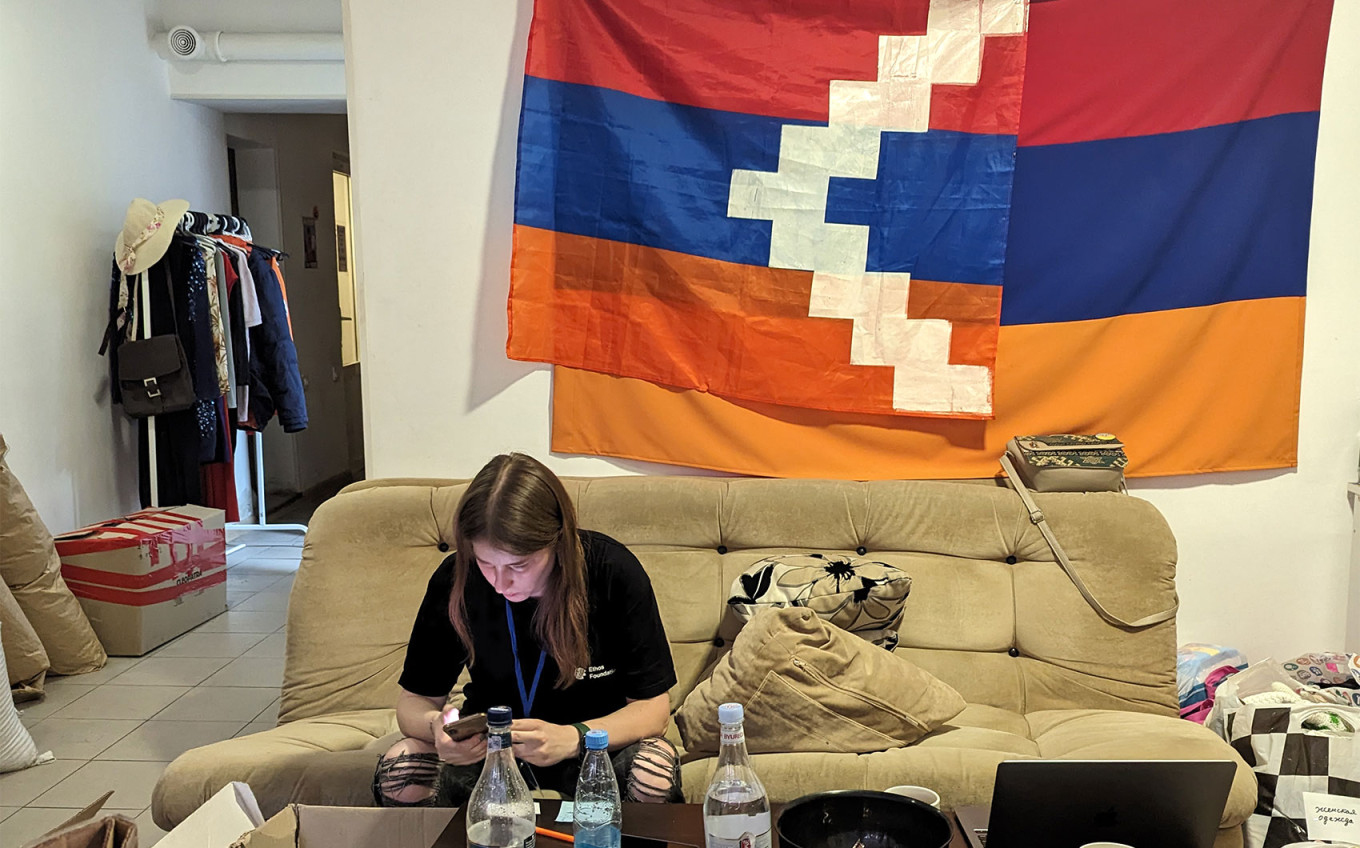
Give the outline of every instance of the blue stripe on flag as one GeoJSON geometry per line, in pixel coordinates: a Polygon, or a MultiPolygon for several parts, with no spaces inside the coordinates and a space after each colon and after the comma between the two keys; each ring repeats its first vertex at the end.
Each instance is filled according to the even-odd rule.
{"type": "MultiPolygon", "coordinates": [[[[765,266],[769,261],[771,225],[768,221],[726,217],[732,170],[777,171],[782,125],[808,123],[671,104],[606,89],[528,77],[524,85],[515,223],[556,231],[666,249],[728,262],[765,266]]],[[[1014,137],[935,131],[923,134],[886,133],[882,138],[878,181],[832,179],[826,221],[870,225],[868,270],[903,270],[933,281],[999,283],[1003,262],[1014,137]]]]}
{"type": "Polygon", "coordinates": [[[1123,314],[1202,306],[1228,301],[1305,295],[1318,114],[1308,111],[1168,134],[1018,148],[1001,322],[1008,325],[1098,319],[1123,314]]]}
{"type": "Polygon", "coordinates": [[[727,218],[728,196],[732,169],[776,170],[780,132],[786,120],[670,104],[596,87],[531,78],[525,80],[520,132],[515,219],[518,224],[562,232],[672,250],[731,262],[763,266],[768,263],[771,225],[768,221],[727,218]]]}
{"type": "Polygon", "coordinates": [[[1016,136],[975,134],[933,129],[926,133],[885,132],[881,135],[878,174],[875,180],[831,178],[826,221],[870,226],[868,271],[910,272],[916,278],[934,281],[1000,285],[1003,275],[1016,143],[1016,136]]]}

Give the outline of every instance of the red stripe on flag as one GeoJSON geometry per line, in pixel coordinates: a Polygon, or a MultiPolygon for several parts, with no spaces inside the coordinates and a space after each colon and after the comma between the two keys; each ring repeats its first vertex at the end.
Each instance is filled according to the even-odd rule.
{"type": "Polygon", "coordinates": [[[1020,145],[1039,145],[1180,131],[1320,108],[1322,74],[1332,7],[1332,0],[1142,0],[1136,4],[1082,0],[1055,0],[1032,5],[1020,145]]]}
{"type": "Polygon", "coordinates": [[[950,130],[971,133],[1017,135],[1020,125],[1021,105],[1026,69],[1026,39],[1016,37],[987,37],[984,42],[979,83],[975,85],[936,85],[932,87],[929,127],[934,130],[950,130]]]}
{"type": "Polygon", "coordinates": [[[863,0],[829,5],[821,0],[690,0],[684,4],[636,2],[632,0],[536,0],[528,52],[526,73],[540,78],[604,87],[666,102],[761,115],[826,122],[831,79],[872,80],[876,78],[879,34],[923,34],[926,28],[929,0],[863,0]]]}
{"type": "Polygon", "coordinates": [[[72,592],[77,597],[134,607],[142,607],[173,600],[195,591],[225,583],[226,570],[222,569],[211,574],[161,589],[141,592],[68,581],[68,585],[72,592]]]}

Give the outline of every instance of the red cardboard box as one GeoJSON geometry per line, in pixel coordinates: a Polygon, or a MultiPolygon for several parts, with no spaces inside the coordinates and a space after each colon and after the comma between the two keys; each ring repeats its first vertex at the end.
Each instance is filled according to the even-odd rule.
{"type": "Polygon", "coordinates": [[[62,577],[79,601],[109,655],[140,656],[226,610],[226,557],[225,516],[222,510],[188,505],[149,509],[58,536],[55,540],[62,567],[62,577]]]}

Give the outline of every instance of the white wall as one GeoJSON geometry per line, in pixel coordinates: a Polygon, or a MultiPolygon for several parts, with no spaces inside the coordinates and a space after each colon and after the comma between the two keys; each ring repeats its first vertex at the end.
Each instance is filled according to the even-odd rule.
{"type": "MultiPolygon", "coordinates": [[[[547,369],[504,358],[516,130],[531,0],[482,0],[471,15],[466,4],[410,0],[396,16],[382,0],[345,0],[347,64],[358,256],[362,270],[361,313],[368,476],[468,476],[494,453],[513,448],[546,457],[548,450],[550,387],[547,369]],[[460,33],[455,49],[450,49],[449,32],[460,33]]],[[[1352,281],[1360,260],[1355,224],[1360,206],[1360,124],[1360,3],[1337,3],[1319,144],[1301,427],[1301,457],[1298,472],[1203,476],[1139,486],[1139,492],[1162,508],[1181,542],[1181,639],[1227,642],[1257,657],[1339,647],[1344,630],[1347,584],[1350,523],[1343,484],[1356,474],[1360,397],[1360,287],[1352,281]]],[[[673,474],[675,469],[591,458],[552,457],[549,464],[564,473],[601,474],[641,471],[673,474]]]]}
{"type": "Polygon", "coordinates": [[[1314,187],[1297,471],[1224,474],[1145,482],[1134,488],[1163,511],[1180,541],[1181,641],[1227,641],[1244,649],[1252,661],[1273,655],[1280,660],[1310,650],[1360,650],[1353,637],[1347,645],[1348,601],[1360,592],[1360,576],[1351,569],[1352,519],[1346,484],[1356,480],[1360,451],[1360,245],[1360,35],[1360,2],[1337,2],[1334,9],[1325,74],[1314,187]]]}
{"type": "Polygon", "coordinates": [[[194,209],[227,208],[227,172],[221,115],[205,108],[169,101],[164,67],[148,45],[142,0],[108,0],[78,4],[5,2],[0,8],[0,191],[0,355],[0,427],[10,445],[9,462],[49,528],[56,533],[137,508],[135,430],[109,399],[107,362],[96,353],[106,321],[112,248],[127,206],[133,197],[189,199],[194,209]]]}
{"type": "Polygon", "coordinates": [[[238,151],[238,187],[242,154],[274,156],[278,192],[266,202],[274,202],[279,222],[273,235],[254,231],[256,241],[290,254],[283,264],[293,330],[309,413],[309,426],[297,434],[285,434],[275,420],[264,432],[267,488],[271,491],[301,491],[348,472],[350,459],[345,388],[342,376],[332,174],[334,153],[348,154],[347,122],[343,115],[228,115],[225,122],[228,135],[263,146],[255,150],[238,151]],[[302,218],[311,217],[316,210],[317,268],[305,268],[302,218]]]}

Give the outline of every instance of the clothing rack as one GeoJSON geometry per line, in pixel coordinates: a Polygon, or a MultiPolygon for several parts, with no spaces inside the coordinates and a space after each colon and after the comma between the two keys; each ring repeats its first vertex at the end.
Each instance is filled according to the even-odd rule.
{"type": "MultiPolygon", "coordinates": [[[[266,517],[265,480],[262,433],[253,430],[247,437],[253,457],[255,503],[256,507],[254,523],[240,522],[231,522],[226,525],[228,529],[241,531],[248,530],[273,531],[307,531],[307,524],[291,523],[269,524],[266,517]]],[[[234,545],[229,551],[241,549],[245,545],[234,545]]]]}
{"type": "MultiPolygon", "coordinates": [[[[252,453],[255,505],[255,522],[228,522],[225,527],[230,530],[289,531],[307,531],[307,525],[295,523],[267,524],[265,496],[265,473],[262,432],[250,430],[247,434],[248,449],[252,453]]],[[[246,219],[235,216],[187,211],[176,228],[189,235],[209,236],[223,234],[237,236],[248,241],[254,241],[246,219]]],[[[150,494],[150,506],[159,506],[159,487],[155,416],[147,417],[147,441],[150,494]]],[[[142,309],[142,328],[144,337],[151,338],[150,282],[148,273],[139,274],[142,309]]],[[[243,545],[234,545],[228,552],[240,549],[243,545]]]]}
{"type": "Polygon", "coordinates": [[[187,211],[179,224],[179,229],[187,234],[208,236],[222,234],[234,235],[249,241],[254,241],[246,219],[234,216],[187,211]]]}

